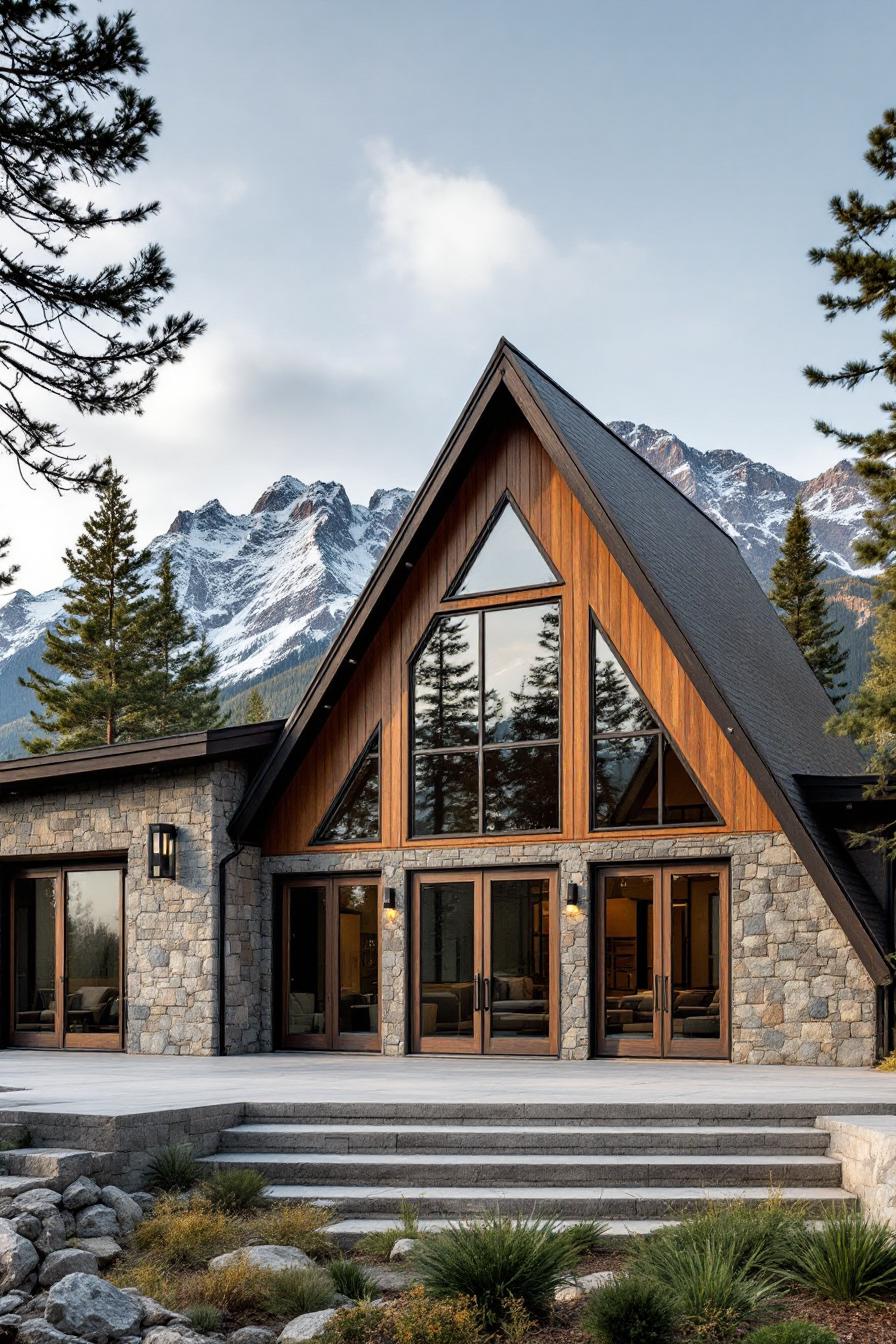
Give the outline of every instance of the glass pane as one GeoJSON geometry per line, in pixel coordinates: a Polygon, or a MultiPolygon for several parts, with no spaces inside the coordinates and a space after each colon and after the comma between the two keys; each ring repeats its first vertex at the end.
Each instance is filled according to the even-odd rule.
{"type": "Polygon", "coordinates": [[[557,829],[559,825],[559,749],[555,746],[543,747],[521,747],[494,749],[484,752],[484,786],[485,830],[490,833],[549,830],[557,829]]]}
{"type": "Polygon", "coordinates": [[[468,568],[451,592],[452,596],[458,596],[551,585],[559,581],[512,506],[505,503],[468,568]]]}
{"type": "Polygon", "coordinates": [[[287,1031],[289,1035],[321,1035],[325,1032],[326,924],[326,887],[321,885],[290,888],[288,895],[288,946],[287,1031]]]}
{"type": "Polygon", "coordinates": [[[368,745],[321,824],[314,838],[315,843],[335,843],[353,841],[375,841],[379,834],[379,736],[378,732],[368,745]]]}
{"type": "Polygon", "coordinates": [[[659,726],[599,629],[595,626],[593,653],[593,705],[595,734],[651,730],[659,726]]]}
{"type": "Polygon", "coordinates": [[[604,933],[605,1035],[619,1038],[652,1036],[654,1029],[654,975],[653,958],[654,884],[651,876],[611,876],[606,879],[604,903],[604,933]]]}
{"type": "Polygon", "coordinates": [[[594,827],[615,827],[658,825],[658,777],[660,736],[628,737],[599,739],[595,742],[594,759],[594,827]]]}
{"type": "Polygon", "coordinates": [[[420,885],[420,934],[421,1032],[423,1036],[471,1037],[473,1033],[474,914],[475,901],[474,887],[471,882],[443,883],[427,883],[420,885]]]}
{"type": "Polygon", "coordinates": [[[56,1030],[56,942],[55,931],[56,909],[56,880],[52,876],[30,879],[16,879],[14,887],[14,1027],[16,1031],[52,1035],[56,1030]]]}
{"type": "Polygon", "coordinates": [[[65,1033],[118,1034],[120,1019],[121,881],[121,872],[117,870],[99,870],[66,874],[65,929],[66,978],[65,1033]]]}
{"type": "Polygon", "coordinates": [[[671,906],[671,947],[672,1037],[687,1039],[720,1039],[719,879],[717,874],[684,875],[675,873],[672,877],[671,906]]]}
{"type": "Polygon", "coordinates": [[[479,738],[479,620],[477,615],[444,617],[438,620],[416,662],[414,670],[414,716],[415,746],[420,749],[477,745],[479,738]]]}
{"type": "Polygon", "coordinates": [[[340,1033],[375,1034],[378,1029],[379,996],[378,991],[378,929],[378,887],[368,883],[339,885],[339,1029],[340,1033]]]}
{"type": "Polygon", "coordinates": [[[479,752],[472,752],[417,756],[415,762],[414,831],[415,835],[467,834],[479,832],[478,794],[479,790],[479,752]]]}
{"type": "Polygon", "coordinates": [[[497,880],[490,883],[491,905],[491,1036],[546,1038],[549,1034],[550,964],[549,883],[547,879],[530,880],[497,880]]]}
{"type": "Polygon", "coordinates": [[[559,738],[559,605],[551,604],[495,610],[485,613],[485,742],[511,741],[523,742],[559,738]]]}
{"type": "Polygon", "coordinates": [[[674,747],[664,738],[663,769],[663,824],[711,822],[716,820],[715,815],[681,761],[674,747]]]}

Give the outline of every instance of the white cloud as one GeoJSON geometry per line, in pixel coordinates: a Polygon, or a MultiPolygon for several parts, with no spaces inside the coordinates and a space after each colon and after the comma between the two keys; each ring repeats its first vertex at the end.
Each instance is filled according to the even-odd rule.
{"type": "Polygon", "coordinates": [[[489,289],[501,273],[525,271],[550,251],[535,221],[510,203],[501,188],[482,176],[452,174],[399,156],[388,142],[380,140],[368,146],[368,158],[375,174],[370,200],[376,228],[375,254],[378,264],[392,275],[404,279],[431,298],[441,302],[479,294],[489,289]]]}

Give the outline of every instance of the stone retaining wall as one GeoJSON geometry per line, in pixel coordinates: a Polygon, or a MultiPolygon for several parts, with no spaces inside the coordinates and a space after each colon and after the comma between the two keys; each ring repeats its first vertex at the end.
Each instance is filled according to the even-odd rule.
{"type": "Polygon", "coordinates": [[[864,1210],[871,1218],[884,1222],[896,1229],[896,1115],[819,1116],[815,1125],[831,1135],[828,1155],[841,1161],[841,1182],[844,1188],[859,1197],[864,1210]]]}

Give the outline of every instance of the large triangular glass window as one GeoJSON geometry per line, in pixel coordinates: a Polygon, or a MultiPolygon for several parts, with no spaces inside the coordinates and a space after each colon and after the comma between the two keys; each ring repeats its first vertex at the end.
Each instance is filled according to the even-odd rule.
{"type": "Polygon", "coordinates": [[[592,629],[592,829],[607,829],[717,823],[721,821],[595,620],[592,629]]]}
{"type": "Polygon", "coordinates": [[[512,498],[506,493],[495,509],[446,594],[449,599],[556,585],[561,580],[524,520],[512,498]]]}
{"type": "Polygon", "coordinates": [[[330,844],[379,840],[380,824],[380,726],[378,725],[364,747],[311,840],[315,844],[330,844]]]}

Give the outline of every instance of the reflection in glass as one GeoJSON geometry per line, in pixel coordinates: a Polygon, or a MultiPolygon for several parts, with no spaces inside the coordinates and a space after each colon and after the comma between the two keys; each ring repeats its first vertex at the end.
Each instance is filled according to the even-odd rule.
{"type": "Polygon", "coordinates": [[[66,978],[65,1031],[69,1033],[101,1034],[118,1033],[120,1020],[121,874],[117,869],[66,873],[65,924],[66,978]]]}
{"type": "Polygon", "coordinates": [[[596,739],[594,749],[593,781],[594,797],[594,824],[598,827],[653,825],[658,824],[658,756],[660,736],[655,735],[647,737],[628,737],[596,739]]]}
{"type": "Polygon", "coordinates": [[[663,820],[665,824],[711,822],[716,820],[715,815],[684,766],[673,746],[666,739],[663,754],[663,820]]]}
{"type": "Polygon", "coordinates": [[[658,729],[659,725],[598,628],[594,626],[593,667],[593,706],[595,734],[635,732],[658,729]]]}
{"type": "Polygon", "coordinates": [[[654,969],[653,964],[654,882],[651,876],[611,876],[606,879],[604,902],[604,1034],[611,1037],[652,1037],[654,1030],[654,969]]]}
{"type": "Polygon", "coordinates": [[[339,1032],[355,1034],[375,1034],[378,1029],[378,889],[376,885],[361,882],[350,884],[340,884],[338,888],[339,916],[339,1032]]]}
{"type": "Polygon", "coordinates": [[[335,843],[355,841],[375,841],[379,835],[379,729],[377,729],[315,834],[314,843],[335,843]]]}
{"type": "Polygon", "coordinates": [[[491,749],[484,753],[484,826],[487,833],[551,830],[559,827],[559,748],[555,746],[491,749]]]}
{"type": "Polygon", "coordinates": [[[506,502],[490,527],[473,559],[459,581],[451,589],[451,596],[463,596],[532,587],[541,587],[556,584],[557,577],[512,506],[506,502]]]}
{"type": "Polygon", "coordinates": [[[414,798],[414,833],[418,835],[469,834],[479,831],[479,752],[473,752],[417,755],[415,763],[414,798]]]}
{"type": "Polygon", "coordinates": [[[419,907],[420,929],[420,1023],[422,1036],[469,1037],[473,1036],[474,986],[474,885],[470,882],[425,882],[420,884],[419,907]]]}
{"type": "Polygon", "coordinates": [[[550,924],[549,915],[549,883],[547,879],[502,880],[490,881],[491,917],[491,999],[490,1028],[492,1037],[547,1037],[549,1033],[550,924]]]}
{"type": "Polygon", "coordinates": [[[56,881],[54,877],[20,878],[15,881],[13,898],[14,914],[14,1030],[21,1032],[52,1034],[56,1032],[56,937],[55,932],[56,910],[56,881]]]}
{"type": "Polygon", "coordinates": [[[679,1039],[719,1039],[721,1027],[720,1006],[720,929],[719,882],[717,874],[673,874],[671,881],[671,946],[672,1036],[679,1039]]]}
{"type": "Polygon", "coordinates": [[[416,749],[433,749],[477,744],[479,735],[479,615],[441,617],[435,624],[414,668],[414,740],[416,749]]]}
{"type": "Polygon", "coordinates": [[[326,889],[324,885],[289,888],[287,999],[287,1030],[289,1035],[323,1035],[326,1028],[325,1012],[326,954],[326,889]]]}
{"type": "Polygon", "coordinates": [[[559,606],[555,603],[492,610],[485,613],[485,742],[527,742],[541,740],[556,740],[559,736],[559,606]]]}

